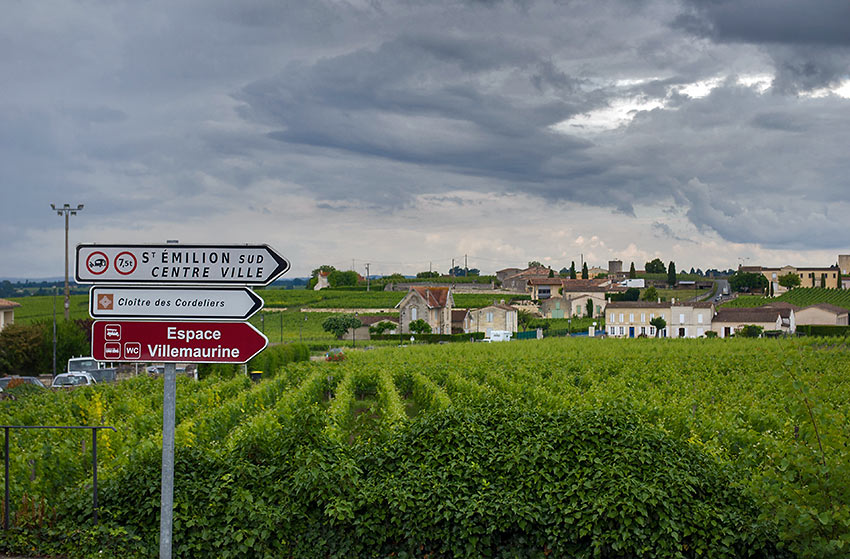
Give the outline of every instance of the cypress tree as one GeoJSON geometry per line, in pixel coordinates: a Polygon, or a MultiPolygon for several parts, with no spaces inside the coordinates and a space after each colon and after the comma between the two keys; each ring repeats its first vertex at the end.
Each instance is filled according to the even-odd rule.
{"type": "Polygon", "coordinates": [[[667,282],[671,287],[676,285],[677,280],[676,279],[676,271],[675,262],[671,261],[668,267],[667,273],[668,275],[667,282]]]}

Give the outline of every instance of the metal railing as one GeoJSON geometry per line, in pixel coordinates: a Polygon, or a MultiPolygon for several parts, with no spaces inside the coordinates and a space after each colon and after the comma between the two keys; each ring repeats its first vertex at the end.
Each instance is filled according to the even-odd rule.
{"type": "Polygon", "coordinates": [[[3,529],[7,531],[9,527],[10,511],[10,430],[15,429],[58,429],[63,430],[92,429],[92,464],[93,486],[93,519],[96,526],[98,522],[98,502],[97,498],[98,494],[97,477],[97,431],[100,429],[110,429],[116,432],[115,428],[111,426],[31,426],[9,425],[0,425],[4,430],[5,437],[4,442],[4,467],[5,491],[4,506],[3,529]]]}

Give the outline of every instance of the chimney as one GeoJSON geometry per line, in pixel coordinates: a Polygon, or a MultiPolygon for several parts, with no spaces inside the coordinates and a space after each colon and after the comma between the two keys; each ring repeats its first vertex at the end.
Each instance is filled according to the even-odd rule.
{"type": "Polygon", "coordinates": [[[661,301],[661,299],[662,298],[658,297],[657,301],[660,305],[661,301]]]}
{"type": "Polygon", "coordinates": [[[500,304],[504,305],[505,304],[505,300],[503,299],[501,299],[500,302],[500,304]]]}

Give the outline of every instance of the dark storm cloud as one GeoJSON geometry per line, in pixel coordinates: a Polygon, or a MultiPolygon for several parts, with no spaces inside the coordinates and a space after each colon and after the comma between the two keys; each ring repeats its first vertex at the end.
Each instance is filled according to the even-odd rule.
{"type": "Polygon", "coordinates": [[[675,26],[719,43],[739,42],[762,45],[774,60],[776,71],[774,86],[778,92],[792,93],[826,87],[848,77],[850,62],[850,3],[845,0],[817,0],[802,2],[795,0],[776,0],[769,2],[754,0],[719,0],[713,1],[687,0],[688,10],[675,19],[675,26]]]}
{"type": "MultiPolygon", "coordinates": [[[[377,221],[420,202],[436,207],[463,206],[470,232],[488,221],[466,195],[469,191],[516,198],[548,208],[567,202],[615,210],[614,220],[632,223],[628,216],[648,211],[657,217],[672,204],[702,232],[717,233],[724,239],[776,247],[830,247],[850,244],[845,223],[850,210],[847,190],[848,100],[833,96],[815,100],[800,94],[847,78],[847,2],[804,3],[616,1],[396,1],[152,0],[145,2],[55,4],[47,11],[37,3],[10,3],[0,23],[0,183],[13,231],[36,231],[50,218],[47,203],[86,202],[83,222],[160,234],[161,224],[185,224],[199,236],[216,235],[237,209],[254,208],[259,217],[278,200],[298,199],[298,211],[367,216],[377,221]],[[738,76],[772,75],[773,86],[766,95],[738,84],[738,76]],[[682,89],[701,80],[722,80],[710,95],[696,99],[682,89]],[[603,132],[598,117],[624,106],[629,112],[603,132]]],[[[685,236],[663,218],[647,230],[647,242],[685,236]]],[[[2,230],[4,239],[28,238],[2,230]]]]}
{"type": "MultiPolygon", "coordinates": [[[[528,49],[507,45],[496,39],[467,39],[437,34],[395,39],[375,49],[364,49],[344,56],[323,59],[311,65],[293,64],[275,78],[258,81],[244,88],[237,98],[247,104],[241,113],[247,118],[280,128],[269,136],[282,142],[339,150],[364,156],[451,169],[458,172],[532,183],[548,179],[547,163],[567,153],[579,152],[590,145],[585,141],[553,133],[546,128],[578,112],[575,105],[556,99],[543,99],[535,95],[511,95],[501,90],[489,91],[485,84],[491,72],[517,72],[528,88],[532,81],[563,83],[571,78],[553,70],[528,49]]],[[[370,197],[370,191],[352,195],[370,197]]]]}

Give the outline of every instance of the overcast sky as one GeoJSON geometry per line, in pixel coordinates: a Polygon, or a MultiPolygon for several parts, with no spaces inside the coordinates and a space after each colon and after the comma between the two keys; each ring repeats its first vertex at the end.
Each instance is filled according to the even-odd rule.
{"type": "Polygon", "coordinates": [[[582,258],[593,266],[618,258],[639,268],[654,257],[676,261],[678,269],[792,264],[829,266],[850,249],[850,3],[845,0],[571,1],[194,0],[6,1],[0,24],[0,218],[0,277],[53,277],[63,275],[63,221],[48,204],[86,204],[71,221],[71,242],[156,243],[171,239],[195,243],[269,243],[293,262],[289,277],[306,275],[321,264],[385,274],[449,269],[453,259],[488,272],[538,259],[558,269],[582,258]]]}

